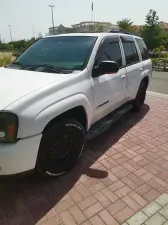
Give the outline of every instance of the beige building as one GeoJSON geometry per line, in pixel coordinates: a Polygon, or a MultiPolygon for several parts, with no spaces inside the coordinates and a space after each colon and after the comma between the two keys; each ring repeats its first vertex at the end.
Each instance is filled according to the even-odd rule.
{"type": "MultiPolygon", "coordinates": [[[[84,21],[77,24],[71,25],[71,27],[66,27],[61,24],[60,26],[56,27],[54,27],[54,35],[68,33],[79,33],[96,32],[106,32],[111,29],[116,29],[117,27],[117,25],[113,25],[112,23],[108,22],[89,21],[84,21]]],[[[49,35],[53,35],[53,27],[50,27],[49,30],[49,35]]]]}
{"type": "Polygon", "coordinates": [[[166,22],[162,22],[164,21],[160,22],[160,26],[164,31],[168,32],[168,23],[166,22]]]}

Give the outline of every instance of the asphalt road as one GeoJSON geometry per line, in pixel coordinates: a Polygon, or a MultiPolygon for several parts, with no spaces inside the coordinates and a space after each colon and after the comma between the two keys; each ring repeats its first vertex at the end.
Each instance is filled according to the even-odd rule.
{"type": "Polygon", "coordinates": [[[148,91],[156,92],[166,94],[168,94],[168,72],[153,72],[153,74],[150,86],[149,85],[148,91]]]}

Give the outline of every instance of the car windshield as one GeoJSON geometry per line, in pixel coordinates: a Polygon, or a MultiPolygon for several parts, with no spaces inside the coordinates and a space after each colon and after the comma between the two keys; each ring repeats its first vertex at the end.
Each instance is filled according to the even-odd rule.
{"type": "Polygon", "coordinates": [[[33,67],[44,66],[50,66],[55,67],[60,69],[75,70],[83,70],[86,65],[89,59],[92,50],[97,38],[92,36],[58,36],[56,37],[50,37],[42,39],[39,40],[35,43],[22,54],[14,63],[20,65],[28,65],[33,67]]]}

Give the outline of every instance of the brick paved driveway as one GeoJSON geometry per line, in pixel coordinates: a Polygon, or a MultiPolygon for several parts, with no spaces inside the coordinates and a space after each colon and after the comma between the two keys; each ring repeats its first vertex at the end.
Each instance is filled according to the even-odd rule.
{"type": "Polygon", "coordinates": [[[43,180],[35,174],[18,178],[6,180],[0,180],[0,225],[29,225],[36,224],[55,225],[59,224],[72,225],[76,224],[89,225],[113,225],[122,224],[152,201],[168,190],[168,99],[165,97],[156,96],[148,94],[147,100],[142,112],[137,114],[129,113],[125,116],[107,132],[96,139],[88,143],[84,154],[75,169],[66,175],[52,181],[43,180]]]}

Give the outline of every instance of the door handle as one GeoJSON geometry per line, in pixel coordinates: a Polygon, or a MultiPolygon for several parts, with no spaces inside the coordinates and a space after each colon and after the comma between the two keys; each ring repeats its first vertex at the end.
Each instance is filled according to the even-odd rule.
{"type": "Polygon", "coordinates": [[[144,68],[140,68],[139,71],[142,71],[143,69],[144,68]]]}
{"type": "Polygon", "coordinates": [[[124,79],[126,76],[127,75],[121,75],[121,79],[124,79]]]}

